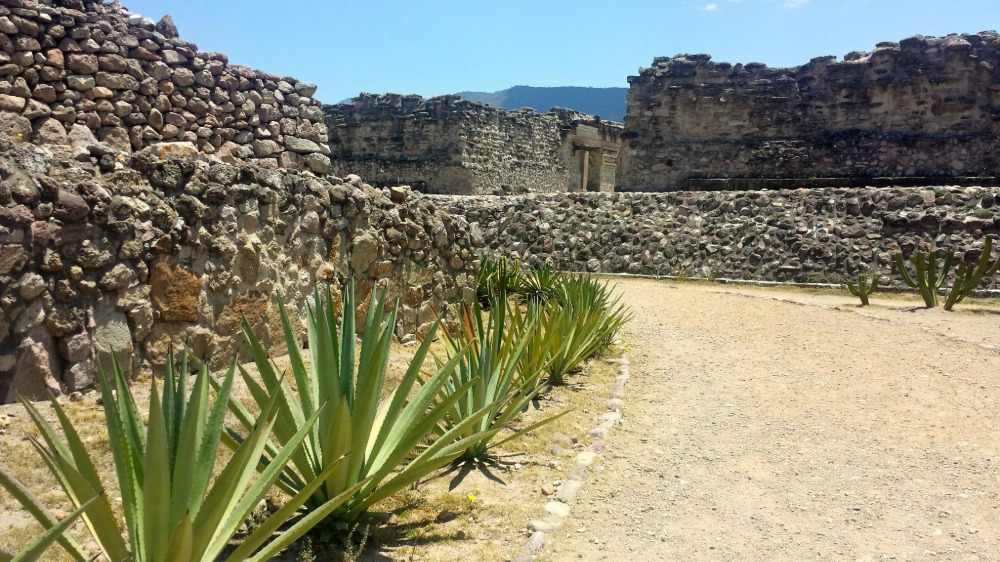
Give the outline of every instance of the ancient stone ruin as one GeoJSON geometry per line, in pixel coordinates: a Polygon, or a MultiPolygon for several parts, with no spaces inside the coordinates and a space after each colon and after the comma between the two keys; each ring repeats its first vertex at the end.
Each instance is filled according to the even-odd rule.
{"type": "Polygon", "coordinates": [[[158,369],[171,345],[187,344],[214,367],[241,351],[240,319],[244,317],[273,345],[276,295],[301,312],[317,284],[354,277],[362,294],[377,284],[400,300],[400,337],[423,332],[437,319],[453,317],[456,303],[473,300],[474,270],[483,254],[506,254],[568,270],[835,283],[873,263],[887,273],[889,253],[931,243],[975,253],[974,242],[1000,232],[1000,189],[986,186],[1000,174],[1000,37],[994,33],[908,40],[849,55],[843,63],[821,58],[795,70],[712,63],[706,55],[659,59],[632,82],[626,126],[569,111],[507,111],[451,97],[365,96],[324,109],[313,97],[315,85],[235,65],[180,39],[169,17],[157,23],[115,5],[80,0],[0,0],[0,401],[90,387],[99,363],[116,354],[137,369],[158,369]],[[677,193],[605,193],[615,191],[689,191],[677,193]],[[926,182],[922,188],[891,187],[926,182]]]}
{"type": "Polygon", "coordinates": [[[330,167],[321,105],[312,98],[316,85],[229,64],[225,54],[200,52],[196,45],[180,39],[169,17],[158,24],[117,6],[93,0],[62,0],[46,2],[4,0],[0,16],[0,129],[14,139],[27,139],[40,144],[65,144],[69,138],[95,136],[103,143],[125,154],[159,142],[188,142],[202,152],[234,161],[253,162],[265,167],[281,167],[325,173],[330,167]]]}
{"type": "Polygon", "coordinates": [[[988,32],[971,35],[954,35],[942,38],[914,37],[895,43],[880,43],[872,53],[852,52],[840,63],[833,57],[816,58],[800,68],[774,69],[761,64],[714,63],[709,55],[686,55],[656,59],[651,67],[632,77],[618,185],[623,191],[670,191],[705,188],[743,188],[886,184],[899,185],[904,177],[927,186],[947,179],[1000,175],[1000,34],[988,32]]]}
{"type": "Polygon", "coordinates": [[[434,203],[404,188],[375,189],[355,177],[323,176],[328,169],[325,125],[311,85],[227,64],[223,55],[199,53],[194,46],[177,39],[168,19],[156,25],[121,8],[96,2],[37,3],[2,0],[0,6],[1,131],[0,136],[0,403],[20,395],[35,399],[92,386],[98,365],[114,355],[136,370],[161,367],[170,347],[189,345],[197,356],[218,368],[241,349],[240,320],[245,317],[272,344],[278,332],[275,298],[279,295],[300,313],[318,284],[354,277],[362,296],[376,283],[400,300],[401,336],[427,329],[436,318],[449,318],[449,304],[468,298],[477,247],[462,219],[437,211],[434,203]]]}
{"type": "Polygon", "coordinates": [[[472,195],[477,194],[495,195],[537,192],[613,191],[622,129],[619,124],[558,108],[544,114],[530,110],[508,111],[450,96],[427,98],[392,95],[362,95],[348,103],[326,107],[334,172],[339,175],[357,174],[376,185],[409,185],[427,193],[472,195]]]}

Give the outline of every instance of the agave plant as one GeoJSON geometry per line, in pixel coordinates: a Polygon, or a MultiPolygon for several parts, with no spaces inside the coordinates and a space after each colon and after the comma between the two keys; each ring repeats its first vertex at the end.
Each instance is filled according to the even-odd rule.
{"type": "Polygon", "coordinates": [[[490,449],[518,438],[565,415],[568,411],[547,418],[517,431],[494,444],[493,441],[500,431],[511,426],[541,390],[540,381],[543,370],[527,371],[519,370],[518,365],[526,347],[534,336],[534,319],[530,320],[517,332],[510,330],[507,321],[509,311],[517,308],[508,303],[502,290],[498,299],[492,301],[488,318],[479,304],[463,308],[461,331],[455,336],[446,333],[450,358],[459,358],[458,362],[443,390],[442,399],[449,397],[464,388],[470,388],[460,400],[454,402],[448,414],[442,421],[439,432],[443,433],[460,424],[475,413],[485,409],[487,413],[477,424],[467,427],[461,437],[480,435],[478,439],[471,440],[460,460],[485,461],[490,449]]]}
{"type": "MultiPolygon", "coordinates": [[[[280,469],[313,427],[319,411],[306,421],[299,432],[271,457],[272,464],[258,475],[257,468],[268,437],[277,418],[278,400],[265,404],[250,433],[218,475],[212,478],[235,368],[230,368],[221,384],[218,400],[210,403],[207,367],[202,369],[189,393],[186,354],[176,370],[172,356],[168,363],[161,397],[155,380],[152,385],[147,429],[143,436],[143,423],[125,375],[115,361],[111,376],[101,375],[100,383],[110,446],[113,454],[127,536],[123,534],[104,485],[82,439],[57,401],[51,401],[63,438],[30,402],[22,401],[42,438],[31,442],[72,502],[105,559],[113,561],[156,562],[211,562],[221,558],[235,534],[245,524],[280,473],[280,469]]],[[[348,493],[329,501],[279,533],[274,531],[289,523],[322,480],[315,480],[252,531],[225,559],[263,561],[271,558],[312,527],[347,498],[348,493]]],[[[56,525],[49,512],[9,475],[0,482],[50,533],[68,520],[56,525]]],[[[58,543],[77,561],[96,559],[67,537],[61,537],[58,543]]]]}
{"type": "MultiPolygon", "coordinates": [[[[351,498],[331,515],[339,523],[353,522],[373,504],[414,483],[459,457],[478,436],[467,431],[489,412],[486,408],[472,413],[440,436],[432,433],[474,382],[461,386],[444,401],[435,401],[441,390],[450,379],[458,358],[440,366],[434,374],[420,385],[420,373],[436,331],[434,327],[415,354],[404,377],[383,401],[387,365],[397,314],[385,312],[385,291],[371,292],[359,353],[354,337],[356,307],[353,282],[349,281],[344,289],[343,309],[338,316],[329,291],[316,293],[314,305],[308,310],[309,365],[305,362],[283,303],[278,303],[296,389],[281,381],[276,367],[247,323],[242,327],[260,379],[241,368],[241,374],[259,408],[276,399],[278,404],[273,441],[286,448],[294,437],[306,430],[308,434],[287,465],[282,467],[278,485],[289,494],[300,495],[307,483],[319,478],[325,482],[312,493],[309,505],[317,506],[348,493],[351,498]],[[318,415],[320,420],[314,429],[307,430],[306,420],[318,415]],[[330,470],[343,457],[347,461],[330,470]]],[[[252,427],[250,412],[236,400],[229,400],[232,411],[245,432],[252,427]]],[[[266,448],[261,470],[270,471],[276,464],[274,448],[266,448]]],[[[241,437],[226,439],[229,446],[237,446],[246,439],[241,437]]]]}
{"type": "Polygon", "coordinates": [[[497,301],[501,293],[507,295],[520,292],[525,278],[519,261],[501,257],[496,259],[484,258],[481,263],[477,278],[477,296],[481,306],[487,309],[491,302],[497,301]]]}
{"type": "Polygon", "coordinates": [[[561,286],[564,276],[547,265],[530,269],[524,273],[518,291],[521,300],[528,304],[543,304],[550,299],[558,296],[561,290],[561,286]]]}
{"type": "Polygon", "coordinates": [[[566,375],[612,342],[618,331],[632,316],[606,283],[602,283],[586,276],[575,276],[564,279],[557,301],[543,312],[539,328],[551,351],[547,365],[549,380],[552,384],[564,384],[566,375]]]}

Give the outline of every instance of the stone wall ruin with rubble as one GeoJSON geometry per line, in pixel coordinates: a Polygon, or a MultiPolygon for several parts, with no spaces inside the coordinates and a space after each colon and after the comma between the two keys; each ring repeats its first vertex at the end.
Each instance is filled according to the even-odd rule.
{"type": "Polygon", "coordinates": [[[0,0],[0,129],[13,138],[28,139],[39,144],[79,144],[92,135],[110,148],[126,153],[160,142],[188,142],[201,151],[232,161],[254,162],[262,166],[306,169],[325,174],[329,168],[327,140],[321,104],[313,99],[315,85],[231,64],[224,54],[199,52],[197,46],[181,39],[169,16],[157,23],[116,5],[92,0],[0,0]]]}
{"type": "Polygon", "coordinates": [[[427,193],[500,195],[532,192],[613,191],[622,126],[569,110],[557,109],[544,113],[527,110],[508,111],[449,95],[427,99],[417,96],[363,94],[350,102],[326,107],[326,111],[334,173],[341,175],[356,174],[378,185],[408,185],[427,193]]]}
{"type": "Polygon", "coordinates": [[[653,65],[628,79],[631,85],[620,168],[620,191],[668,191],[710,187],[755,189],[767,183],[760,179],[800,179],[799,186],[823,185],[812,178],[853,178],[862,185],[870,178],[926,177],[922,185],[933,185],[944,178],[1000,176],[1000,36],[995,31],[976,34],[910,38],[897,43],[880,43],[873,52],[852,52],[839,63],[835,57],[822,57],[796,68],[777,69],[758,64],[714,63],[709,55],[687,55],[655,59],[653,65]],[[713,179],[748,179],[744,181],[713,183],[713,179]]]}
{"type": "Polygon", "coordinates": [[[440,212],[428,198],[401,188],[377,189],[356,180],[347,182],[296,171],[227,164],[202,157],[164,158],[148,149],[113,170],[102,172],[98,158],[75,162],[67,149],[15,142],[0,136],[0,403],[18,394],[41,400],[49,392],[69,392],[91,387],[98,366],[114,353],[134,371],[162,367],[171,344],[176,350],[188,343],[195,354],[219,369],[241,350],[240,319],[245,317],[271,346],[281,341],[274,300],[281,295],[298,319],[318,283],[337,286],[349,276],[356,280],[361,298],[376,284],[387,288],[391,299],[400,299],[398,336],[426,331],[437,318],[452,318],[454,302],[471,299],[477,246],[463,220],[440,212]]]}
{"type": "Polygon", "coordinates": [[[0,0],[0,402],[86,389],[92,385],[98,366],[115,354],[133,371],[162,368],[169,348],[189,345],[195,355],[219,368],[243,350],[238,328],[244,316],[276,351],[281,351],[274,299],[281,295],[299,319],[316,285],[355,278],[362,299],[378,284],[400,301],[398,335],[420,334],[439,318],[452,318],[456,302],[471,299],[477,246],[463,221],[437,210],[432,202],[404,188],[375,188],[354,177],[343,180],[330,175],[325,121],[311,84],[229,64],[223,54],[205,53],[179,38],[168,16],[156,24],[115,4],[76,0],[0,0]]]}

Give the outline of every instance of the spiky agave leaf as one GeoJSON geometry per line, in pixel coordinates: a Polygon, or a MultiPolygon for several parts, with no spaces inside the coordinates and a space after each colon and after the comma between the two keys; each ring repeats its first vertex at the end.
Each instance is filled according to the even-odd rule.
{"type": "Polygon", "coordinates": [[[549,381],[555,384],[562,384],[566,375],[609,345],[623,325],[631,318],[631,314],[620,301],[620,297],[615,295],[608,284],[600,282],[588,276],[571,276],[562,283],[559,296],[543,317],[539,328],[550,342],[552,349],[548,362],[549,381]]]}
{"type": "MultiPolygon", "coordinates": [[[[517,307],[508,302],[495,299],[490,303],[488,315],[478,304],[463,308],[462,330],[456,335],[446,333],[448,345],[448,358],[460,360],[443,390],[443,397],[449,396],[463,386],[471,384],[471,390],[455,403],[450,412],[442,421],[440,431],[448,431],[474,412],[484,409],[488,412],[477,425],[469,428],[462,437],[479,434],[479,438],[471,442],[461,458],[465,460],[483,460],[493,446],[492,442],[499,432],[511,426],[541,390],[539,383],[542,373],[541,369],[531,372],[520,371],[518,367],[526,348],[535,334],[533,317],[517,331],[511,330],[507,319],[517,307]]],[[[557,419],[567,412],[562,412],[515,434],[516,438],[557,419]]],[[[439,365],[444,361],[437,359],[439,365]]]]}
{"type": "MultiPolygon", "coordinates": [[[[360,349],[355,340],[356,299],[353,281],[349,281],[343,289],[343,308],[338,314],[329,291],[318,291],[306,314],[311,363],[304,361],[285,306],[278,304],[297,391],[279,382],[278,371],[250,326],[244,323],[243,332],[257,368],[256,376],[246,371],[241,373],[258,407],[272,398],[279,403],[272,442],[278,446],[286,444],[287,435],[300,428],[304,413],[326,404],[315,431],[309,432],[292,461],[281,468],[278,485],[289,494],[297,495],[312,488],[307,504],[313,509],[337,498],[347,498],[330,516],[347,522],[355,519],[375,502],[446,465],[463,452],[455,449],[461,431],[450,431],[428,440],[452,403],[438,404],[433,400],[456,367],[457,361],[447,362],[424,381],[420,376],[435,330],[422,342],[398,386],[385,394],[385,377],[396,320],[395,311],[386,311],[384,290],[372,290],[362,327],[360,349]],[[318,478],[324,482],[320,487],[309,486],[318,478]],[[331,470],[332,463],[341,463],[331,470]]],[[[237,436],[224,440],[232,447],[245,440],[237,435],[249,430],[250,411],[233,399],[229,406],[241,426],[233,430],[237,436]]],[[[486,415],[486,411],[474,412],[460,425],[462,432],[486,415]]],[[[272,468],[272,449],[265,447],[263,467],[272,468]]],[[[472,383],[457,390],[453,401],[460,400],[472,383]]]]}
{"type": "MultiPolygon", "coordinates": [[[[40,560],[49,547],[58,542],[63,544],[66,540],[64,536],[69,528],[97,498],[95,497],[85,503],[62,520],[47,528],[45,532],[27,545],[18,554],[11,554],[0,551],[0,562],[33,562],[40,560]]],[[[76,554],[70,550],[70,554],[76,558],[76,554]]]]}
{"type": "MultiPolygon", "coordinates": [[[[209,398],[210,375],[204,366],[189,390],[186,375],[177,376],[174,360],[169,360],[162,388],[152,382],[147,429],[144,436],[140,430],[143,424],[124,373],[115,361],[111,374],[102,373],[100,382],[111,447],[122,496],[122,508],[129,539],[123,538],[90,456],[60,404],[53,400],[53,409],[63,432],[63,440],[30,402],[24,404],[42,437],[34,445],[83,518],[106,559],[140,562],[200,562],[217,559],[280,475],[281,470],[313,428],[323,409],[314,412],[281,447],[271,449],[270,466],[258,474],[258,467],[279,413],[278,395],[263,404],[259,416],[247,418],[252,428],[223,470],[212,480],[236,367],[231,365],[218,389],[218,398],[212,403],[209,398]]],[[[246,538],[251,546],[226,560],[254,559],[257,548],[270,556],[312,528],[307,517],[278,534],[274,532],[295,517],[308,496],[295,497],[246,538]]],[[[0,473],[0,481],[46,528],[55,529],[51,516],[5,473],[0,473]]],[[[56,538],[79,560],[89,559],[72,541],[56,538]]],[[[330,513],[346,498],[336,498],[317,507],[330,513]]],[[[187,369],[187,359],[181,359],[182,369],[187,369]]]]}

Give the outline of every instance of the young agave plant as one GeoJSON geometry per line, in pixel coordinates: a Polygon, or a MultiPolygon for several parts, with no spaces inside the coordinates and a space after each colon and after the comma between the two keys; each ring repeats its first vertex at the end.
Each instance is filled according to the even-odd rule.
{"type": "Polygon", "coordinates": [[[632,316],[607,285],[584,275],[566,279],[556,302],[543,313],[540,326],[544,338],[550,342],[552,352],[548,359],[549,381],[553,384],[564,384],[566,375],[588,359],[610,344],[619,330],[632,316]]]}
{"type": "MultiPolygon", "coordinates": [[[[462,399],[473,383],[459,387],[445,400],[436,403],[435,398],[449,380],[458,358],[443,365],[425,382],[419,385],[420,372],[434,336],[433,330],[420,346],[399,385],[382,401],[390,347],[396,324],[395,312],[385,314],[385,291],[372,292],[364,325],[360,353],[355,342],[355,302],[353,281],[345,286],[342,312],[337,315],[330,292],[318,293],[308,315],[309,366],[304,360],[283,304],[278,304],[296,387],[294,391],[280,380],[277,369],[248,324],[242,326],[261,381],[245,370],[240,371],[259,407],[277,399],[278,406],[273,440],[286,448],[294,436],[303,432],[309,419],[318,415],[320,420],[282,470],[278,485],[289,494],[300,495],[308,483],[321,478],[324,484],[310,493],[309,505],[317,506],[348,493],[351,498],[331,515],[342,524],[357,520],[371,505],[416,482],[460,456],[480,436],[468,433],[489,410],[474,411],[442,435],[432,434],[457,401],[462,399]],[[330,469],[344,457],[346,461],[330,469]]],[[[230,399],[231,409],[245,431],[252,427],[252,418],[245,407],[230,399]]],[[[271,471],[277,462],[271,448],[266,450],[261,469],[271,471]]],[[[245,439],[227,439],[229,446],[235,446],[245,439]]]]}
{"type": "Polygon", "coordinates": [[[517,331],[511,330],[507,320],[509,311],[512,307],[501,292],[500,299],[492,301],[488,320],[480,305],[463,308],[462,329],[456,337],[446,333],[449,346],[449,358],[458,358],[458,363],[443,390],[441,400],[467,387],[471,388],[461,399],[455,402],[438,431],[444,433],[483,408],[488,412],[478,423],[462,432],[462,437],[479,435],[478,439],[472,440],[460,460],[482,461],[488,457],[490,449],[516,439],[565,415],[568,411],[550,417],[519,430],[497,442],[492,442],[501,430],[511,426],[541,390],[539,382],[543,371],[539,369],[532,372],[520,371],[518,367],[526,347],[534,336],[534,319],[517,331]]]}
{"type": "MultiPolygon", "coordinates": [[[[118,519],[87,449],[62,407],[54,399],[52,405],[63,439],[31,402],[22,401],[42,437],[31,441],[72,502],[101,552],[97,555],[112,561],[157,562],[210,562],[220,559],[232,539],[280,475],[280,469],[314,425],[316,416],[304,423],[300,432],[272,457],[273,465],[258,475],[256,470],[279,408],[276,400],[266,404],[248,436],[210,486],[235,368],[230,368],[220,387],[220,397],[210,404],[207,367],[202,370],[189,393],[186,355],[177,370],[171,357],[161,393],[153,381],[146,432],[124,373],[115,362],[111,376],[101,376],[101,394],[122,502],[127,537],[120,530],[118,519]]],[[[266,561],[278,553],[346,499],[346,495],[330,501],[280,533],[274,531],[287,524],[319,484],[318,480],[265,520],[224,560],[235,561],[266,561]]],[[[57,527],[48,511],[9,476],[0,479],[0,483],[50,532],[57,527]]],[[[96,559],[65,536],[58,543],[77,561],[96,559]]]]}
{"type": "Polygon", "coordinates": [[[534,268],[524,273],[519,293],[521,300],[528,304],[544,304],[551,298],[558,296],[564,276],[547,265],[539,268],[534,268]]]}
{"type": "Polygon", "coordinates": [[[481,263],[477,278],[477,296],[480,303],[484,308],[489,306],[490,302],[495,301],[501,293],[505,294],[513,294],[521,291],[524,281],[524,275],[519,261],[501,257],[496,259],[484,258],[481,263]]]}

